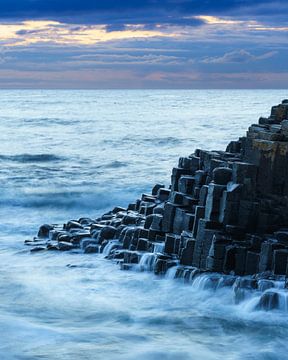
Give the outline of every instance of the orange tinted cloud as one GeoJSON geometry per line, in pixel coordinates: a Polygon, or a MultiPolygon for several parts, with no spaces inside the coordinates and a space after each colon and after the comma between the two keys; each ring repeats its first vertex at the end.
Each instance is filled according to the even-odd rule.
{"type": "Polygon", "coordinates": [[[27,21],[17,24],[0,24],[0,42],[5,46],[28,46],[32,44],[45,43],[51,43],[65,45],[91,45],[103,42],[119,40],[142,38],[165,37],[172,37],[177,35],[166,33],[160,29],[154,30],[146,30],[143,25],[127,26],[124,30],[118,31],[107,31],[105,26],[101,25],[81,26],[75,26],[52,21],[27,21]]]}

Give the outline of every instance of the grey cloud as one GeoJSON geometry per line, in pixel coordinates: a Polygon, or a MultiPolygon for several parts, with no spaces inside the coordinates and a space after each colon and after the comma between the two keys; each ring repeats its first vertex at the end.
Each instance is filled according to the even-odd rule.
{"type": "Polygon", "coordinates": [[[254,55],[247,51],[243,49],[239,49],[241,50],[237,50],[225,53],[223,56],[215,57],[207,57],[199,61],[205,64],[217,64],[236,63],[248,63],[248,62],[264,60],[272,57],[276,55],[278,51],[272,51],[265,53],[261,55],[254,55]]]}

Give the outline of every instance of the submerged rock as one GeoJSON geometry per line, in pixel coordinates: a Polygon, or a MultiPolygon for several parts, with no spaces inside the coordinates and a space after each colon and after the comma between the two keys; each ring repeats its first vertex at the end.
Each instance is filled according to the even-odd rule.
{"type": "Polygon", "coordinates": [[[276,292],[270,290],[263,293],[256,307],[256,309],[263,310],[269,310],[278,309],[279,307],[279,294],[276,292]]]}

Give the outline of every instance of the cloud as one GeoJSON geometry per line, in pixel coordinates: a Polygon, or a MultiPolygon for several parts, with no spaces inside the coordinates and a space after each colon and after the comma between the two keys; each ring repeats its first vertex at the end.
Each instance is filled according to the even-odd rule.
{"type": "Polygon", "coordinates": [[[238,63],[248,63],[254,61],[264,60],[272,57],[276,55],[278,51],[272,51],[265,53],[261,55],[254,55],[247,51],[243,49],[239,50],[237,50],[225,53],[223,56],[217,57],[207,57],[200,61],[205,64],[217,64],[238,63]]]}
{"type": "Polygon", "coordinates": [[[116,41],[127,39],[132,39],[160,37],[172,37],[176,35],[162,31],[161,29],[147,30],[142,26],[127,26],[121,30],[111,29],[107,30],[107,26],[101,25],[77,26],[51,21],[23,21],[25,22],[14,24],[0,24],[0,37],[2,44],[8,46],[27,46],[38,43],[65,45],[71,44],[74,45],[92,45],[103,42],[116,41]]]}
{"type": "Polygon", "coordinates": [[[0,65],[2,65],[13,59],[13,57],[9,56],[9,51],[4,47],[0,47],[0,65]]]}
{"type": "Polygon", "coordinates": [[[99,53],[92,55],[86,55],[74,56],[66,62],[72,66],[78,65],[81,66],[90,66],[103,65],[107,66],[116,65],[138,65],[136,66],[146,65],[150,66],[157,65],[180,65],[187,64],[187,61],[192,62],[190,59],[181,58],[177,56],[158,54],[146,54],[142,55],[124,54],[112,54],[99,53]]]}
{"type": "Polygon", "coordinates": [[[9,52],[0,54],[1,71],[0,82],[2,87],[89,87],[93,88],[126,87],[206,88],[213,87],[241,87],[250,86],[249,80],[253,74],[262,73],[258,77],[254,76],[256,86],[276,87],[284,84],[282,77],[274,74],[286,72],[288,51],[287,45],[288,13],[288,0],[217,0],[129,0],[125,1],[107,0],[2,0],[0,4],[0,45],[9,52]],[[271,74],[269,78],[264,79],[265,72],[271,74]]]}
{"type": "Polygon", "coordinates": [[[193,18],[202,14],[213,16],[223,16],[228,14],[234,17],[266,17],[267,22],[273,21],[274,16],[282,16],[284,21],[287,14],[288,7],[287,0],[240,0],[205,0],[128,0],[122,1],[106,0],[10,0],[0,2],[0,18],[9,20],[14,19],[22,20],[31,19],[51,19],[62,22],[77,23],[106,24],[113,26],[113,24],[139,23],[148,24],[169,24],[191,26],[196,26],[202,23],[202,20],[193,18]]]}

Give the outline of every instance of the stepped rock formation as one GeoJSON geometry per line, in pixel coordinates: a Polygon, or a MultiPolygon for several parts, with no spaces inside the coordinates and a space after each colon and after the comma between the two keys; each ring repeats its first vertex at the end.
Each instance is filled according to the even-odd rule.
{"type": "MultiPolygon", "coordinates": [[[[179,159],[178,167],[172,169],[171,187],[166,188],[162,185],[155,185],[151,194],[143,194],[141,198],[126,209],[117,207],[96,220],[85,218],[70,221],[63,226],[42,225],[39,230],[38,237],[31,241],[27,241],[27,245],[38,245],[30,251],[47,250],[69,250],[81,247],[86,253],[103,252],[110,258],[120,263],[122,269],[129,269],[137,264],[157,274],[165,274],[169,268],[178,265],[175,276],[190,279],[203,271],[225,274],[238,279],[238,286],[257,288],[257,279],[275,279],[279,276],[287,276],[288,242],[288,100],[284,100],[280,105],[272,107],[271,114],[268,118],[260,118],[258,124],[250,125],[247,135],[229,143],[225,151],[207,151],[198,149],[190,156],[179,159]],[[241,276],[254,275],[245,286],[241,282],[241,276]]],[[[262,301],[264,307],[267,295],[262,301]]]]}

